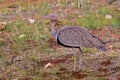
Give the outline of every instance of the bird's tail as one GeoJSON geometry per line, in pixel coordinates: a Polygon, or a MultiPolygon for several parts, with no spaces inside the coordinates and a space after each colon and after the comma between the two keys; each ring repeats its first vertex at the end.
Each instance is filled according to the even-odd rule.
{"type": "Polygon", "coordinates": [[[106,51],[108,50],[104,47],[99,47],[97,48],[105,52],[106,51]]]}

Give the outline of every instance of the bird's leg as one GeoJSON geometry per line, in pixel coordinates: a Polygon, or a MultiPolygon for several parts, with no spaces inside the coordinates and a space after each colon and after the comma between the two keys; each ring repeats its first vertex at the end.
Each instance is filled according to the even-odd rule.
{"type": "Polygon", "coordinates": [[[81,48],[79,48],[80,53],[79,56],[79,63],[78,70],[79,72],[82,66],[82,58],[83,52],[81,48]]]}
{"type": "Polygon", "coordinates": [[[74,71],[76,71],[77,67],[77,54],[78,53],[74,54],[74,71]]]}

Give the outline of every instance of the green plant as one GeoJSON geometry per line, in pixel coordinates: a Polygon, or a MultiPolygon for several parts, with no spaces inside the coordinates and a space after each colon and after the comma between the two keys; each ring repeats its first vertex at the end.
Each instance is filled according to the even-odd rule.
{"type": "Polygon", "coordinates": [[[112,20],[112,24],[113,28],[114,28],[117,29],[115,28],[120,28],[120,17],[115,16],[112,20]]]}
{"type": "Polygon", "coordinates": [[[4,39],[0,38],[0,47],[3,43],[3,40],[4,39]]]}
{"type": "Polygon", "coordinates": [[[103,15],[103,16],[107,16],[106,15],[111,13],[111,10],[108,8],[104,6],[101,6],[99,10],[99,13],[103,15]]]}
{"type": "Polygon", "coordinates": [[[51,6],[46,0],[44,3],[40,3],[36,6],[38,11],[39,11],[39,14],[42,15],[46,15],[50,13],[51,11],[51,6]]]}
{"type": "Polygon", "coordinates": [[[30,59],[34,62],[36,62],[38,59],[34,56],[30,56],[30,59]]]}
{"type": "Polygon", "coordinates": [[[83,24],[81,25],[89,29],[96,29],[106,26],[111,25],[111,20],[105,19],[105,17],[103,15],[95,13],[96,12],[91,12],[87,14],[86,17],[85,17],[78,19],[78,22],[81,24],[83,24]]]}
{"type": "Polygon", "coordinates": [[[85,17],[81,19],[82,24],[84,27],[96,29],[96,28],[100,27],[98,23],[97,22],[97,17],[95,13],[91,13],[89,14],[85,17]]]}

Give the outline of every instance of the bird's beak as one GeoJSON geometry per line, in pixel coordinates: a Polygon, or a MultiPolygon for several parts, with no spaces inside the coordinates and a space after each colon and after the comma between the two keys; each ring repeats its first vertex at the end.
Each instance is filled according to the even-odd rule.
{"type": "Polygon", "coordinates": [[[50,19],[52,17],[48,16],[44,16],[45,19],[50,19]]]}
{"type": "Polygon", "coordinates": [[[45,19],[48,19],[48,16],[44,16],[45,19]]]}
{"type": "Polygon", "coordinates": [[[49,19],[51,22],[55,22],[58,21],[58,16],[55,14],[50,14],[46,16],[44,16],[45,19],[49,19]]]}

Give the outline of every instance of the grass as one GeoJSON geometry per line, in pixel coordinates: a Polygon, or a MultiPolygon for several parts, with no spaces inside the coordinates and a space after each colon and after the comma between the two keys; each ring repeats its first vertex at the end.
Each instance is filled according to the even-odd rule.
{"type": "Polygon", "coordinates": [[[112,21],[112,24],[113,28],[118,29],[116,28],[120,28],[120,18],[116,16],[115,16],[112,21]]]}
{"type": "Polygon", "coordinates": [[[7,0],[0,0],[0,3],[3,3],[7,0]]]}
{"type": "Polygon", "coordinates": [[[108,7],[106,7],[102,6],[101,8],[100,6],[99,13],[102,14],[104,16],[108,15],[106,14],[111,14],[111,9],[108,7]]]}

